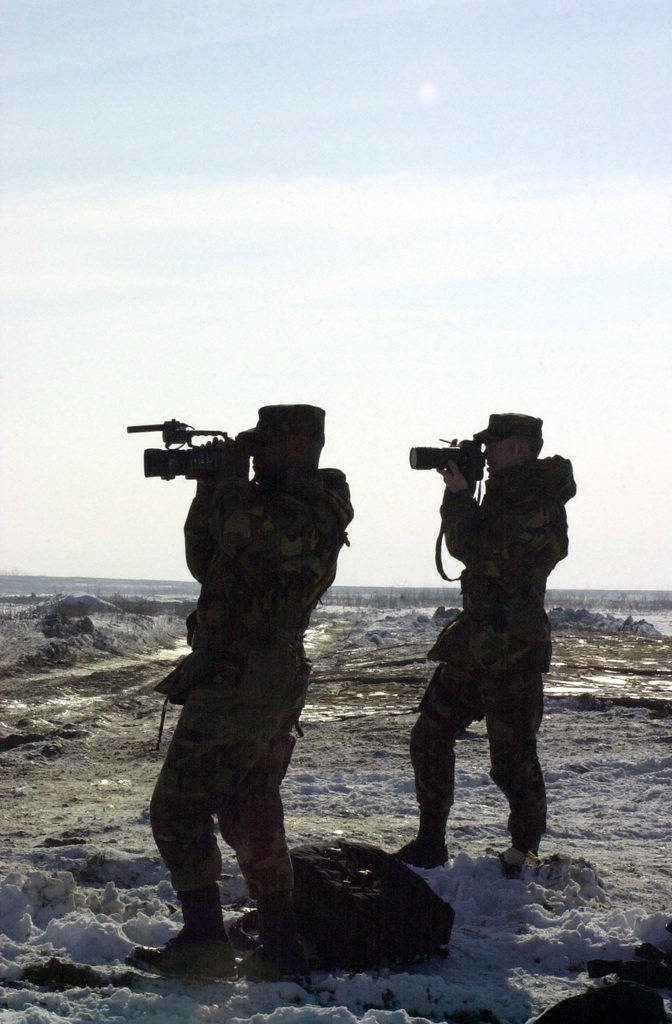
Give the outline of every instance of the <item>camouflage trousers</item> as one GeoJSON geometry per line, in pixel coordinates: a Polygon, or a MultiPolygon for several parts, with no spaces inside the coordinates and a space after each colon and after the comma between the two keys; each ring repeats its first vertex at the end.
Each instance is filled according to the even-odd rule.
{"type": "Polygon", "coordinates": [[[153,834],[176,890],[193,890],[214,882],[220,875],[222,863],[213,820],[216,815],[223,839],[233,848],[252,897],[290,891],[294,880],[286,841],[280,786],[291,759],[295,740],[292,732],[305,699],[309,667],[300,650],[274,646],[254,649],[243,672],[223,671],[189,691],[151,799],[150,816],[153,834]]]}
{"type": "Polygon", "coordinates": [[[536,739],[543,715],[543,685],[541,672],[520,671],[500,676],[486,676],[464,672],[453,674],[447,664],[439,664],[420,705],[420,714],[411,732],[410,753],[415,775],[416,794],[420,810],[421,822],[435,830],[444,830],[454,799],[456,738],[474,721],[485,718],[488,737],[491,767],[490,776],[507,798],[510,810],[508,824],[513,846],[537,853],[540,839],[546,829],[546,796],[543,776],[537,754],[536,739]]]}

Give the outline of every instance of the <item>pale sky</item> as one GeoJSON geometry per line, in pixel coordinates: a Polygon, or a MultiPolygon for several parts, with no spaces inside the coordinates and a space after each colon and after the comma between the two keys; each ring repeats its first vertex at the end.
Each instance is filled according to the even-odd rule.
{"type": "MultiPolygon", "coordinates": [[[[664,0],[2,0],[1,256],[2,285],[0,573],[188,579],[181,534],[194,483],[143,478],[142,449],[160,445],[160,435],[126,435],[126,425],[178,419],[197,428],[235,432],[254,426],[262,404],[308,402],[327,410],[327,440],[322,463],[346,471],[356,512],[336,583],[367,586],[439,586],[433,555],[443,483],[436,474],[409,469],[409,447],[473,436],[492,412],[519,411],[544,418],[545,455],[562,454],[573,461],[579,495],[569,503],[570,553],[548,580],[553,588],[660,589],[672,588],[670,355],[672,234],[672,6],[664,0]]],[[[447,574],[457,576],[461,566],[445,556],[447,574]]]]}

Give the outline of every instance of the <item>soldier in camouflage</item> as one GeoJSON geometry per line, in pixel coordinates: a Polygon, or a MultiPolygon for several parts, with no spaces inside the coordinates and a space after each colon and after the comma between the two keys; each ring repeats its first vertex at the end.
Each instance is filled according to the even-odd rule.
{"type": "Polygon", "coordinates": [[[200,481],[185,524],[187,564],[202,588],[190,632],[192,651],[157,689],[183,708],[151,801],[151,828],[183,908],[184,929],[162,949],[138,947],[129,960],[169,973],[233,976],[234,956],[224,930],[217,879],[222,868],[212,817],[217,816],[223,838],[234,850],[252,897],[257,900],[261,949],[247,964],[248,977],[284,977],[305,974],[305,955],[295,925],[292,904],[292,868],[285,837],[280,786],[292,754],[299,717],[305,700],[310,666],[302,645],[312,610],[335,578],[337,558],[353,514],[347,482],[339,470],[317,468],[324,439],[324,411],[308,405],[262,407],[257,427],[227,442],[226,469],[216,482],[200,481]],[[253,458],[254,478],[248,479],[249,457],[253,458]]]}
{"type": "Polygon", "coordinates": [[[547,576],[568,551],[565,504],[576,492],[571,463],[560,456],[538,459],[542,444],[541,419],[509,413],[491,415],[488,427],[474,437],[484,445],[489,477],[481,505],[454,462],[443,474],[446,486],[441,512],[442,528],[449,553],[466,565],[461,577],[463,612],[442,631],[427,657],[439,662],[422,701],[419,716],[411,732],[410,751],[420,815],[418,836],[397,854],[407,863],[426,868],[442,865],[448,858],[444,832],[454,797],[455,739],[475,720],[485,719],[490,749],[491,777],[508,799],[511,848],[500,856],[506,875],[517,876],[525,864],[535,863],[541,838],[546,828],[546,794],[535,743],[543,712],[543,674],[549,670],[551,651],[550,626],[543,606],[547,576]]]}

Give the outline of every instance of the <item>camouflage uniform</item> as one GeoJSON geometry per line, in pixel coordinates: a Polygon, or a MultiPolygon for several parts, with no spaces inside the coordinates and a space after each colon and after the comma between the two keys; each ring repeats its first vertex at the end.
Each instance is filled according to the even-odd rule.
{"type": "MultiPolygon", "coordinates": [[[[546,827],[546,800],[544,782],[536,751],[536,738],[543,712],[542,673],[549,671],[551,650],[550,627],[544,609],[545,581],[557,562],[566,556],[568,548],[565,502],[576,493],[570,462],[558,456],[530,461],[490,476],[480,506],[468,490],[446,491],[440,513],[447,549],[466,566],[461,578],[464,611],[444,629],[427,656],[440,662],[420,705],[421,712],[412,732],[410,746],[422,832],[442,835],[454,799],[455,739],[473,721],[485,717],[490,749],[491,777],[510,801],[508,826],[514,848],[535,853],[546,827]]],[[[539,444],[541,421],[512,414],[490,417],[505,437],[538,431],[539,444]]],[[[484,430],[482,440],[491,438],[484,430]]]]}
{"type": "MultiPolygon", "coordinates": [[[[202,584],[192,641],[193,650],[158,689],[184,706],[152,798],[151,819],[155,841],[171,873],[174,888],[182,892],[204,888],[219,877],[222,859],[212,824],[217,814],[223,838],[233,847],[253,898],[292,890],[292,870],[285,839],[280,786],[292,754],[295,728],[305,699],[309,672],[302,641],[313,608],[335,577],[337,557],[353,514],[346,479],[339,470],[294,470],[266,483],[231,473],[222,477],[212,489],[199,484],[185,524],[187,562],[193,575],[202,584]]],[[[260,409],[260,426],[276,432],[287,427],[288,414],[292,431],[301,410],[309,410],[300,429],[323,442],[322,426],[312,421],[321,410],[299,406],[260,409]]]]}

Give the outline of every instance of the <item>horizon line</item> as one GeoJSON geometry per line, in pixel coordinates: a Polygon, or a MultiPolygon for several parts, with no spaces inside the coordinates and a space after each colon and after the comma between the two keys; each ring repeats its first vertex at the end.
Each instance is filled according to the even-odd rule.
{"type": "MultiPolygon", "coordinates": [[[[200,584],[194,580],[179,580],[155,577],[124,577],[76,575],[58,575],[11,572],[0,572],[0,580],[82,580],[129,584],[158,584],[199,588],[200,584]]],[[[459,585],[449,586],[442,584],[431,585],[413,584],[347,584],[335,583],[328,590],[344,590],[411,591],[415,590],[432,591],[460,591],[459,585]]],[[[642,588],[586,587],[573,586],[571,587],[548,587],[547,592],[580,593],[647,594],[672,595],[672,589],[642,588]]],[[[457,579],[454,584],[460,584],[457,579]]]]}

